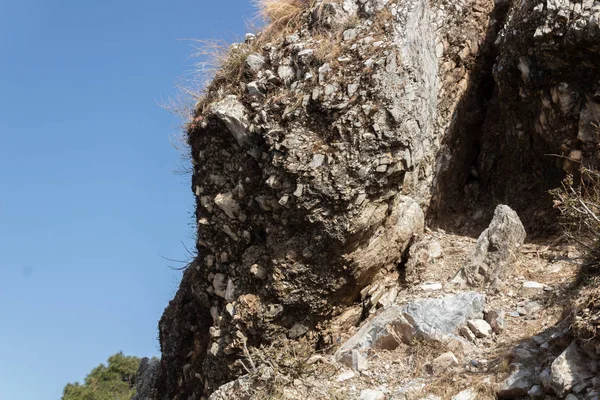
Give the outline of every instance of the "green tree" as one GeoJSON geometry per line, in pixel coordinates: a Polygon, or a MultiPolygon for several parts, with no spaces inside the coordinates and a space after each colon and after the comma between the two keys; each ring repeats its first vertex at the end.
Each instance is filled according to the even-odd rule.
{"type": "Polygon", "coordinates": [[[63,393],[62,400],[130,400],[135,393],[135,377],[139,365],[140,359],[133,356],[126,356],[121,352],[108,357],[108,365],[101,364],[90,372],[86,377],[83,385],[76,383],[70,383],[65,386],[63,393]]]}

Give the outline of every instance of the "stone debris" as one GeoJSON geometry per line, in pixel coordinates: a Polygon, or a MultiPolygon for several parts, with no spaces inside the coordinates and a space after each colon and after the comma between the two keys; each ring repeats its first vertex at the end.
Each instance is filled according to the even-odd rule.
{"type": "Polygon", "coordinates": [[[477,338],[485,338],[491,336],[493,332],[491,327],[485,320],[481,319],[477,319],[475,320],[467,320],[467,324],[469,328],[477,338]]]}
{"type": "Polygon", "coordinates": [[[475,400],[479,397],[476,391],[470,388],[464,390],[457,394],[457,395],[453,396],[451,400],[475,400]]]}
{"type": "Polygon", "coordinates": [[[451,367],[458,365],[458,361],[455,355],[451,352],[446,352],[434,359],[431,363],[429,367],[430,373],[434,375],[439,375],[439,374],[447,371],[451,367]]]}
{"type": "Polygon", "coordinates": [[[507,324],[505,316],[505,312],[502,310],[499,311],[491,310],[485,314],[485,320],[491,327],[493,332],[498,335],[506,329],[507,324]]]}
{"type": "Polygon", "coordinates": [[[534,384],[532,371],[517,365],[515,370],[508,376],[504,382],[500,384],[496,391],[499,398],[506,398],[508,399],[526,395],[533,385],[534,384]]]}

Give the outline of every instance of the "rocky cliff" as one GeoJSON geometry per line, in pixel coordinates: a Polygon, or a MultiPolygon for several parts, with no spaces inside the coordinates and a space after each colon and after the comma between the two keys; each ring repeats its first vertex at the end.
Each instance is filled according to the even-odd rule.
{"type": "MultiPolygon", "coordinates": [[[[426,227],[436,225],[453,231],[486,224],[500,201],[516,209],[530,233],[541,232],[541,218],[552,218],[548,191],[583,158],[596,164],[598,139],[591,123],[600,119],[598,62],[600,2],[559,0],[527,1],[456,0],[348,0],[298,2],[299,12],[279,30],[268,29],[231,48],[228,63],[210,86],[187,130],[193,165],[192,189],[197,199],[198,256],[185,271],[179,290],[159,322],[162,362],[154,371],[144,397],[162,399],[200,399],[248,372],[252,352],[276,343],[309,343],[314,351],[333,352],[340,344],[340,330],[352,329],[380,307],[408,301],[410,288],[426,278],[436,257],[435,245],[423,238],[426,227]]],[[[481,289],[503,294],[502,280],[510,276],[513,270],[498,272],[498,257],[487,255],[497,237],[477,246],[496,275],[466,282],[481,289]]],[[[511,258],[502,259],[501,268],[514,264],[525,233],[522,227],[505,238],[511,258]]],[[[466,319],[457,318],[455,328],[484,317],[482,304],[466,319]]],[[[487,272],[471,259],[466,270],[473,276],[487,272]]],[[[448,277],[448,289],[462,283],[448,277]]],[[[465,265],[455,265],[452,275],[465,265]]]]}

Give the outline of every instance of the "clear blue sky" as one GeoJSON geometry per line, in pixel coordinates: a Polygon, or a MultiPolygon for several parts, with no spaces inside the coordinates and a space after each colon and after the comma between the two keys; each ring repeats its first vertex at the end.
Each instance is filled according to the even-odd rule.
{"type": "Polygon", "coordinates": [[[158,356],[157,322],[177,287],[181,273],[169,270],[159,254],[173,258],[186,258],[181,241],[193,248],[193,198],[187,177],[172,173],[180,164],[178,153],[169,144],[169,135],[178,131],[178,120],[159,106],[177,93],[174,87],[190,70],[191,43],[178,39],[219,37],[230,38],[244,33],[244,21],[253,11],[249,0],[208,1],[204,0],[113,0],[99,1],[63,0],[0,0],[0,400],[59,400],[64,384],[79,380],[110,355],[120,350],[138,356],[158,356]]]}

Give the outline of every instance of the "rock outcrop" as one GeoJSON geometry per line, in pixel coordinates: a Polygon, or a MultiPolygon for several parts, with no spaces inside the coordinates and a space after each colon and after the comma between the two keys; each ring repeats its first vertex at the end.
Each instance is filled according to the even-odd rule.
{"type": "MultiPolygon", "coordinates": [[[[159,322],[162,361],[152,385],[156,399],[199,399],[231,380],[239,387],[249,350],[280,340],[306,340],[324,347],[334,345],[326,330],[331,319],[342,316],[355,324],[382,305],[385,309],[361,328],[395,342],[442,331],[444,335],[455,335],[460,327],[467,338],[455,337],[460,342],[488,340],[505,329],[504,312],[491,310],[484,316],[482,296],[469,298],[464,308],[448,307],[448,298],[416,300],[401,308],[397,285],[377,285],[403,274],[406,285],[417,282],[424,269],[443,254],[423,241],[411,248],[425,228],[427,215],[459,209],[453,205],[487,200],[484,208],[505,202],[526,215],[539,215],[538,197],[583,158],[596,163],[598,140],[589,124],[600,117],[598,23],[600,7],[595,1],[572,2],[568,0],[537,1],[437,0],[348,0],[314,2],[302,12],[295,30],[248,35],[245,42],[231,46],[232,61],[209,87],[187,131],[193,163],[192,189],[197,199],[198,255],[185,271],[179,290],[159,322]],[[361,312],[359,301],[374,288],[381,289],[376,300],[361,312]],[[445,313],[433,313],[429,304],[438,304],[445,313]]],[[[507,206],[498,206],[491,225],[479,238],[474,256],[461,272],[464,280],[475,286],[504,279],[526,234],[517,214],[507,206]]],[[[528,369],[516,369],[510,381],[499,389],[502,397],[525,395],[535,384],[528,369]]],[[[354,366],[359,364],[361,343],[345,346],[338,354],[354,366]]],[[[520,306],[524,314],[534,314],[535,300],[520,306]]]]}
{"type": "MultiPolygon", "coordinates": [[[[598,165],[596,146],[598,139],[593,125],[600,119],[599,87],[600,81],[600,44],[598,40],[600,33],[600,5],[594,0],[563,0],[541,1],[513,1],[506,23],[497,39],[498,54],[493,71],[497,87],[497,95],[493,100],[477,164],[482,180],[490,183],[497,198],[514,200],[512,206],[519,212],[531,208],[532,201],[541,204],[539,194],[554,186],[560,178],[560,170],[575,171],[582,160],[588,165],[598,165]]],[[[539,217],[543,207],[533,212],[539,217]]]]}

